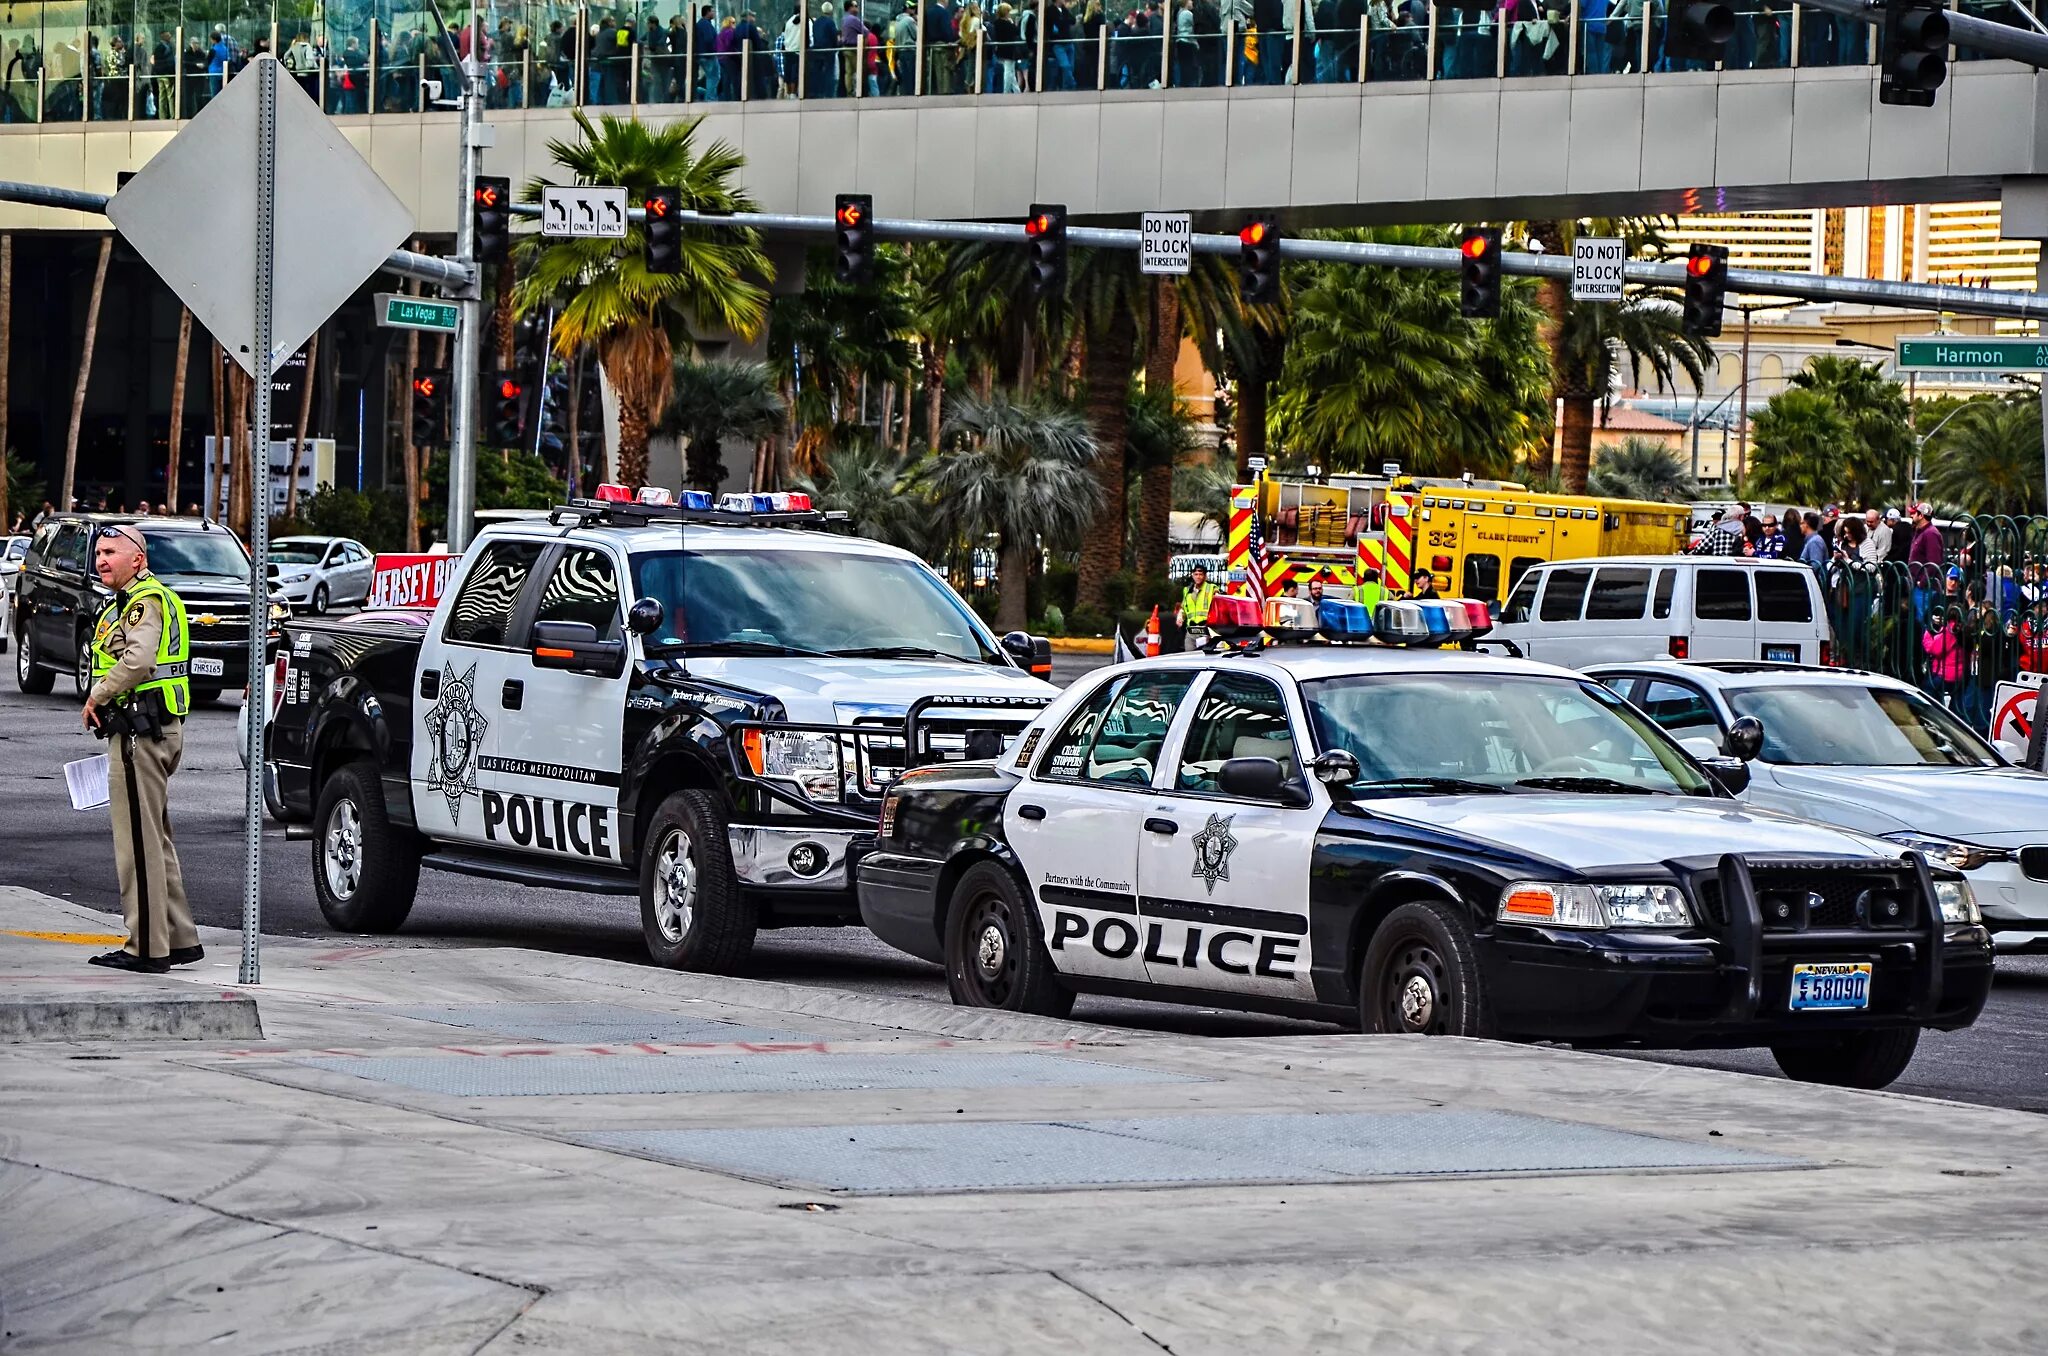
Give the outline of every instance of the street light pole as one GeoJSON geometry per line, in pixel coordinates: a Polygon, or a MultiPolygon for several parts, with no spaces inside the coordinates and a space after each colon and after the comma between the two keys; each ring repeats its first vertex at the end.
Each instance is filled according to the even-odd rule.
{"type": "MultiPolygon", "coordinates": [[[[452,387],[447,519],[444,535],[451,551],[461,553],[470,541],[474,520],[481,310],[482,270],[477,267],[467,285],[457,294],[458,318],[450,380],[452,387]]],[[[482,121],[483,83],[480,60],[484,33],[481,5],[473,8],[466,55],[461,55],[460,132],[456,256],[467,263],[475,260],[474,204],[482,150],[491,143],[490,128],[482,121]]]]}

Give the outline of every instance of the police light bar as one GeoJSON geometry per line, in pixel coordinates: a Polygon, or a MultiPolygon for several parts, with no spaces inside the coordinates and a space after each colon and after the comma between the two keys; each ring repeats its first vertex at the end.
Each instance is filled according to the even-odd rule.
{"type": "Polygon", "coordinates": [[[1285,596],[1268,598],[1264,605],[1263,629],[1276,639],[1288,640],[1305,638],[1314,635],[1318,628],[1316,605],[1308,599],[1285,596]]]}
{"type": "Polygon", "coordinates": [[[1211,634],[1225,638],[1237,638],[1256,635],[1263,630],[1263,618],[1257,600],[1249,597],[1225,594],[1219,595],[1212,600],[1207,623],[1211,634]]]}
{"type": "Polygon", "coordinates": [[[683,508],[697,510],[711,510],[714,506],[713,496],[710,492],[698,490],[684,490],[677,502],[683,508]]]}
{"type": "Polygon", "coordinates": [[[671,492],[662,487],[644,486],[639,489],[634,501],[644,505],[668,505],[674,502],[671,492]]]}
{"type": "Polygon", "coordinates": [[[1365,605],[1351,600],[1326,597],[1319,605],[1317,616],[1319,629],[1325,638],[1335,643],[1359,643],[1373,637],[1372,609],[1365,605]]]}
{"type": "Polygon", "coordinates": [[[1383,643],[1407,645],[1447,645],[1471,639],[1490,631],[1492,624],[1490,613],[1483,602],[1465,599],[1429,599],[1425,600],[1395,600],[1379,603],[1373,619],[1373,631],[1383,643]]]}
{"type": "Polygon", "coordinates": [[[610,483],[598,485],[593,496],[598,502],[617,503],[634,503],[634,492],[626,486],[610,483]]]}

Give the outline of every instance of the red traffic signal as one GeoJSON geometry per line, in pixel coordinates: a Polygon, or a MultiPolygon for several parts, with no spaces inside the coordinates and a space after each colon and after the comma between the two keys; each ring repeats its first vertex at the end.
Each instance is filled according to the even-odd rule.
{"type": "Polygon", "coordinates": [[[422,398],[431,400],[438,392],[438,383],[435,377],[424,375],[415,378],[412,384],[414,392],[422,398]]]}
{"type": "Polygon", "coordinates": [[[509,400],[516,399],[523,393],[523,386],[517,381],[510,378],[504,378],[498,384],[498,392],[501,398],[509,400]]]}
{"type": "Polygon", "coordinates": [[[836,213],[837,220],[843,226],[850,228],[859,227],[863,222],[865,214],[863,203],[857,200],[849,199],[838,206],[836,213]]]}
{"type": "Polygon", "coordinates": [[[1492,247],[1492,238],[1485,234],[1469,234],[1461,241],[1461,250],[1466,258],[1477,259],[1484,257],[1492,247]]]}
{"type": "Polygon", "coordinates": [[[1241,244],[1245,246],[1256,246],[1262,244],[1267,238],[1269,227],[1265,220],[1255,219],[1242,227],[1239,233],[1241,244]]]}
{"type": "Polygon", "coordinates": [[[1049,214],[1041,212],[1028,218],[1025,223],[1027,235],[1034,238],[1045,235],[1053,228],[1053,221],[1049,214]]]}
{"type": "Polygon", "coordinates": [[[497,207],[501,201],[501,188],[496,182],[482,181],[477,186],[474,193],[475,202],[480,206],[487,208],[497,207]]]}
{"type": "Polygon", "coordinates": [[[643,205],[648,216],[658,219],[667,217],[671,209],[670,199],[666,195],[649,196],[643,205]]]}
{"type": "Polygon", "coordinates": [[[1716,262],[1714,256],[1707,254],[1694,254],[1688,256],[1687,265],[1688,272],[1695,277],[1705,277],[1715,270],[1716,262]]]}

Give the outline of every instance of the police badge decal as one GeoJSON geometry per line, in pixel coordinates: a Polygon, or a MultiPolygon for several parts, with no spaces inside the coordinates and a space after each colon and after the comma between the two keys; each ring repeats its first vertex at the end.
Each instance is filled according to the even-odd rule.
{"type": "Polygon", "coordinates": [[[476,791],[476,763],[474,752],[489,724],[474,705],[473,688],[477,665],[473,664],[466,673],[455,674],[452,670],[441,686],[440,699],[424,718],[430,745],[429,780],[437,784],[447,801],[452,820],[458,824],[464,796],[476,791]]]}
{"type": "Polygon", "coordinates": [[[1228,859],[1239,844],[1229,830],[1235,815],[1210,814],[1203,829],[1193,835],[1191,841],[1195,851],[1194,869],[1190,875],[1204,880],[1206,893],[1212,894],[1217,880],[1229,881],[1228,859]]]}

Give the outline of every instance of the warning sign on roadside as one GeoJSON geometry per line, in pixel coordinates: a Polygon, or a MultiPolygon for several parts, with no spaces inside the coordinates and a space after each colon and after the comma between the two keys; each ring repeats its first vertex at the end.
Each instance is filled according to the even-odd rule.
{"type": "Polygon", "coordinates": [[[2025,755],[2036,714],[2036,705],[2042,682],[2042,674],[2022,673],[2018,682],[2001,681],[1995,685],[1990,737],[2009,758],[2019,762],[2025,755]]]}
{"type": "Polygon", "coordinates": [[[1573,243],[1572,300],[1621,302],[1624,285],[1623,271],[1626,260],[1626,242],[1619,238],[1577,237],[1573,243]]]}

